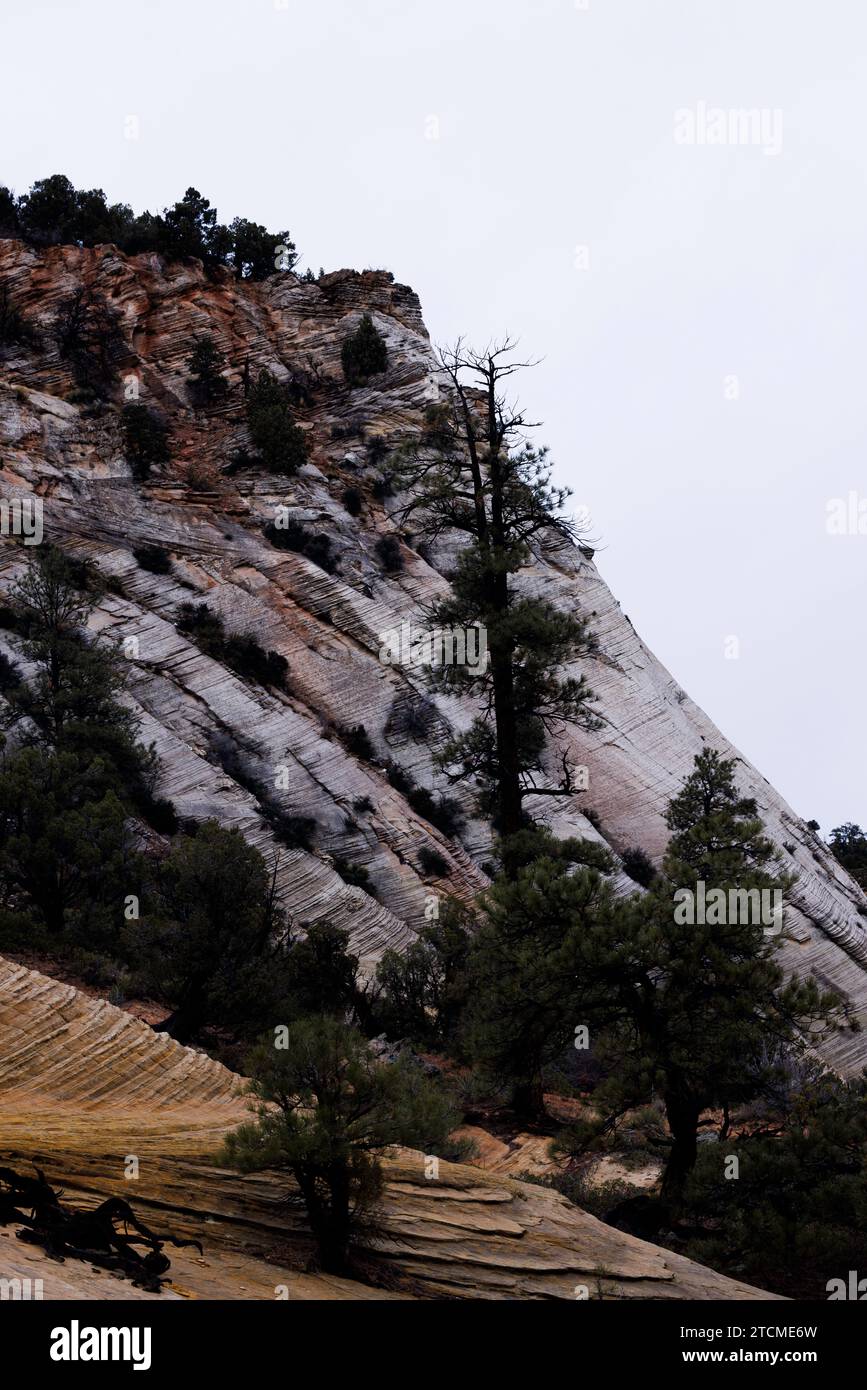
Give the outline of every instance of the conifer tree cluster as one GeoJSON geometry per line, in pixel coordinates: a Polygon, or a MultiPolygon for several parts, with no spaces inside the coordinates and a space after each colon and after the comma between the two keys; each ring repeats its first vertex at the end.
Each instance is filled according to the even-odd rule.
{"type": "Polygon", "coordinates": [[[830,847],[836,858],[863,889],[867,890],[867,835],[860,826],[850,821],[832,830],[829,840],[830,847]]]}
{"type": "Polygon", "coordinates": [[[0,237],[19,237],[36,246],[72,245],[89,246],[111,243],[131,255],[153,250],[171,261],[196,257],[210,270],[222,265],[233,270],[238,279],[260,280],[294,266],[298,258],[289,231],[272,232],[245,218],[236,218],[230,225],[219,223],[217,211],[197,189],[188,187],[183,198],[157,215],[147,211],[137,216],[127,204],[109,204],[102,189],[78,190],[65,175],[58,174],[36,181],[27,193],[16,197],[10,189],[0,186],[0,237]]]}

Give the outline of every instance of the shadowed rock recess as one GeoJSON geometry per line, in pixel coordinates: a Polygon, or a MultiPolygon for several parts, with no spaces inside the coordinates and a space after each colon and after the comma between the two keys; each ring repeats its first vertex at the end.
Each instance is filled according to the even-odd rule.
{"type": "MultiPolygon", "coordinates": [[[[399,762],[422,788],[445,789],[432,760],[437,747],[476,713],[468,702],[431,692],[421,671],[380,662],[382,639],[445,592],[455,546],[401,539],[402,567],[387,571],[377,549],[398,503],[382,486],[390,450],[423,428],[425,412],[444,390],[416,295],[387,273],[338,271],[310,282],[285,271],[257,284],[147,254],[128,258],[112,246],[35,249],[6,239],[0,242],[0,278],[34,336],[6,346],[0,366],[0,496],[43,499],[45,536],[114,581],[91,617],[92,629],[128,645],[128,693],[164,765],[161,791],[185,815],[237,827],[270,858],[277,847],[254,785],[275,786],[288,814],[316,820],[309,848],[283,849],[279,877],[286,908],[297,923],[328,920],[345,929],[368,971],[386,948],[405,949],[423,923],[430,893],[470,900],[486,885],[491,828],[474,816],[471,788],[455,788],[468,819],[457,841],[430,824],[385,777],[384,763],[399,762]],[[243,386],[264,368],[281,381],[307,373],[314,387],[296,408],[311,460],[291,479],[234,458],[249,446],[243,386]],[[289,662],[286,692],[254,685],[198,650],[175,626],[181,604],[200,601],[289,662]],[[83,399],[57,341],[55,319],[80,289],[102,300],[110,316],[111,402],[102,409],[83,399]],[[137,483],[125,456],[120,411],[130,388],[168,424],[172,461],[137,483]],[[341,368],[341,346],[367,312],[388,344],[389,368],[363,386],[348,387],[341,368]],[[188,361],[195,338],[206,334],[223,353],[229,393],[215,405],[197,410],[190,395],[188,361]],[[278,507],[330,545],[330,572],[303,553],[276,549],[263,533],[278,507]],[[348,752],[336,731],[361,725],[368,731],[374,762],[348,752]],[[142,568],[133,551],[161,546],[173,561],[165,575],[142,568]],[[345,883],[337,860],[365,868],[373,892],[345,883]]],[[[581,664],[598,699],[600,731],[566,730],[560,745],[589,770],[590,792],[528,808],[548,817],[553,832],[602,839],[615,853],[639,844],[658,861],[667,839],[663,810],[705,745],[739,758],[738,776],[798,880],[787,896],[784,963],[836,989],[867,1023],[867,900],[819,839],[727,741],[648,651],[600,577],[589,550],[558,541],[539,547],[521,579],[526,588],[590,618],[600,650],[581,664]]],[[[28,972],[6,966],[0,972],[3,1057],[2,1096],[0,1148],[32,1126],[45,1156],[76,1155],[82,1189],[108,1190],[127,1151],[121,1115],[112,1180],[91,1120],[112,1129],[117,1108],[135,1112],[136,1133],[153,1124],[155,1190],[179,1186],[185,1208],[206,1213],[217,1179],[196,1155],[239,1117],[232,1075],[109,1008],[28,972]],[[36,1106],[57,1100],[63,1115],[40,1131],[36,1106]],[[14,1041],[23,997],[31,1032],[14,1041]],[[111,1028],[128,1030],[123,1049],[111,1044],[111,1028]]],[[[418,1164],[406,1157],[392,1169],[388,1253],[429,1293],[476,1290],[476,1296],[570,1296],[579,1269],[612,1268],[620,1296],[737,1296],[730,1281],[601,1226],[552,1194],[448,1164],[439,1190],[415,1181],[418,1164]],[[520,1269],[498,1252],[521,1246],[520,1269]]],[[[255,1226],[259,1246],[285,1222],[264,1179],[227,1179],[219,1217],[255,1226]]],[[[826,1044],[826,1060],[846,1074],[867,1063],[867,1033],[846,1032],[826,1044]]],[[[4,539],[0,553],[0,598],[23,570],[24,549],[4,539]]],[[[340,1297],[340,1280],[320,1280],[313,1297],[340,1297]]],[[[250,1275],[250,1296],[274,1296],[250,1275]]],[[[1,631],[0,650],[15,654],[1,631]]]]}

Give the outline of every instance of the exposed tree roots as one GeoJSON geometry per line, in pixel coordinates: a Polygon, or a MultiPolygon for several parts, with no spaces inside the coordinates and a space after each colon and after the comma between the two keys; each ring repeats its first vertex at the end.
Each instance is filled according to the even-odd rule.
{"type": "Polygon", "coordinates": [[[80,1259],[103,1268],[120,1272],[137,1286],[158,1293],[171,1262],[163,1250],[164,1245],[196,1248],[202,1255],[202,1246],[198,1241],[178,1239],[170,1235],[156,1235],[137,1219],[130,1204],[115,1196],[86,1211],[70,1209],[61,1203],[62,1190],[57,1191],[49,1185],[42,1170],[35,1168],[36,1178],[22,1176],[10,1168],[0,1167],[0,1225],[20,1224],[17,1236],[23,1241],[42,1246],[50,1257],[61,1262],[68,1257],[80,1259]]]}

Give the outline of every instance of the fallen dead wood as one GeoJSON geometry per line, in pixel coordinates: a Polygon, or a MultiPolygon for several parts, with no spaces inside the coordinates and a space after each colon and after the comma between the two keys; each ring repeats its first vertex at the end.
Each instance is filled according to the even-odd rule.
{"type": "Polygon", "coordinates": [[[137,1218],[128,1202],[118,1197],[109,1198],[91,1210],[72,1209],[62,1204],[63,1193],[50,1185],[41,1169],[35,1167],[36,1178],[20,1174],[10,1168],[0,1166],[0,1225],[18,1224],[17,1238],[25,1242],[42,1246],[50,1258],[62,1262],[67,1258],[79,1259],[100,1267],[119,1272],[136,1286],[158,1293],[171,1263],[163,1248],[167,1243],[177,1248],[192,1247],[203,1253],[200,1242],[155,1234],[137,1218]]]}

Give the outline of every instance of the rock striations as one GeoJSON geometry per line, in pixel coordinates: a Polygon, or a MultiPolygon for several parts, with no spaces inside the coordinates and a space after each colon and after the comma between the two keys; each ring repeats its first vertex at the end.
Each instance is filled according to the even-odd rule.
{"type": "MultiPolygon", "coordinates": [[[[384,1203],[365,1253],[371,1284],[300,1272],[311,1250],[302,1216],[285,1202],[287,1179],[268,1173],[244,1177],[215,1167],[212,1156],[224,1134],[248,1116],[238,1077],[200,1054],[154,1032],[124,1011],[0,958],[0,1155],[23,1173],[33,1161],[64,1188],[66,1202],[92,1207],[109,1195],[124,1194],[149,1226],[201,1240],[205,1256],[173,1249],[169,1297],[255,1299],[481,1298],[486,1299],[772,1299],[770,1295],[607,1226],[551,1191],[474,1168],[442,1162],[434,1180],[427,1177],[424,1155],[404,1150],[386,1161],[384,1203]],[[138,1159],[137,1176],[129,1178],[129,1155],[138,1159]]],[[[12,1229],[0,1227],[0,1273],[4,1278],[42,1279],[44,1299],[154,1297],[72,1259],[62,1265],[16,1240],[12,1229]]]]}
{"type": "MultiPolygon", "coordinates": [[[[255,786],[278,787],[288,813],[316,821],[309,847],[282,848],[279,872],[287,906],[297,923],[328,919],[349,929],[354,948],[370,967],[387,947],[405,948],[422,924],[428,895],[451,893],[469,900],[485,885],[491,830],[473,815],[471,788],[458,788],[468,819],[459,841],[443,835],[386,779],[385,762],[400,763],[420,786],[439,789],[432,758],[437,743],[473,716],[469,704],[431,694],[420,671],[380,662],[381,635],[420,615],[446,586],[452,550],[401,535],[402,568],[389,572],[376,549],[383,535],[397,530],[383,478],[390,449],[423,427],[425,410],[444,390],[415,294],[386,273],[339,271],[310,282],[284,271],[261,283],[236,282],[226,270],[207,277],[199,263],[165,264],[154,253],[128,258],[111,246],[35,250],[13,240],[0,241],[0,277],[35,338],[7,346],[0,361],[0,496],[41,498],[47,537],[93,563],[112,584],[93,617],[94,627],[129,654],[129,694],[166,770],[162,789],[182,814],[236,825],[270,857],[277,849],[255,786]],[[130,393],[161,413],[169,425],[173,461],[136,483],[124,453],[119,411],[82,401],[53,327],[63,305],[80,289],[97,296],[113,323],[109,344],[117,408],[130,393]],[[231,461],[248,446],[242,382],[262,370],[312,386],[296,413],[308,440],[310,462],[292,479],[231,461]],[[174,626],[181,603],[206,601],[233,631],[249,631],[290,664],[287,694],[251,685],[193,646],[174,626]],[[340,367],[340,345],[367,312],[388,343],[389,368],[360,389],[347,386],[340,367]],[[230,391],[219,405],[198,411],[190,397],[187,362],[195,337],[209,334],[225,358],[230,391]],[[312,536],[327,537],[335,563],[329,572],[305,554],[273,548],[263,532],[283,506],[312,536]],[[373,746],[373,761],[349,752],[338,731],[363,724],[373,746]],[[141,568],[133,551],[160,545],[173,559],[166,575],[141,568]],[[346,862],[367,870],[371,892],[346,882],[346,862]],[[352,516],[344,504],[350,487],[361,505],[352,516]]],[[[586,551],[561,544],[539,548],[522,582],[592,619],[600,650],[586,667],[604,724],[599,732],[568,731],[573,759],[589,768],[590,792],[558,805],[553,830],[602,838],[616,852],[637,844],[658,858],[665,845],[664,807],[703,745],[735,751],[641,642],[586,551]],[[599,829],[582,812],[590,805],[599,829]]],[[[739,775],[798,880],[789,897],[785,929],[787,963],[840,990],[867,1022],[867,900],[820,842],[754,767],[739,757],[739,775]]],[[[828,1059],[846,1073],[867,1063],[867,1032],[843,1034],[827,1046],[828,1059]]],[[[13,582],[22,565],[22,547],[4,542],[0,556],[0,594],[13,582]]]]}

